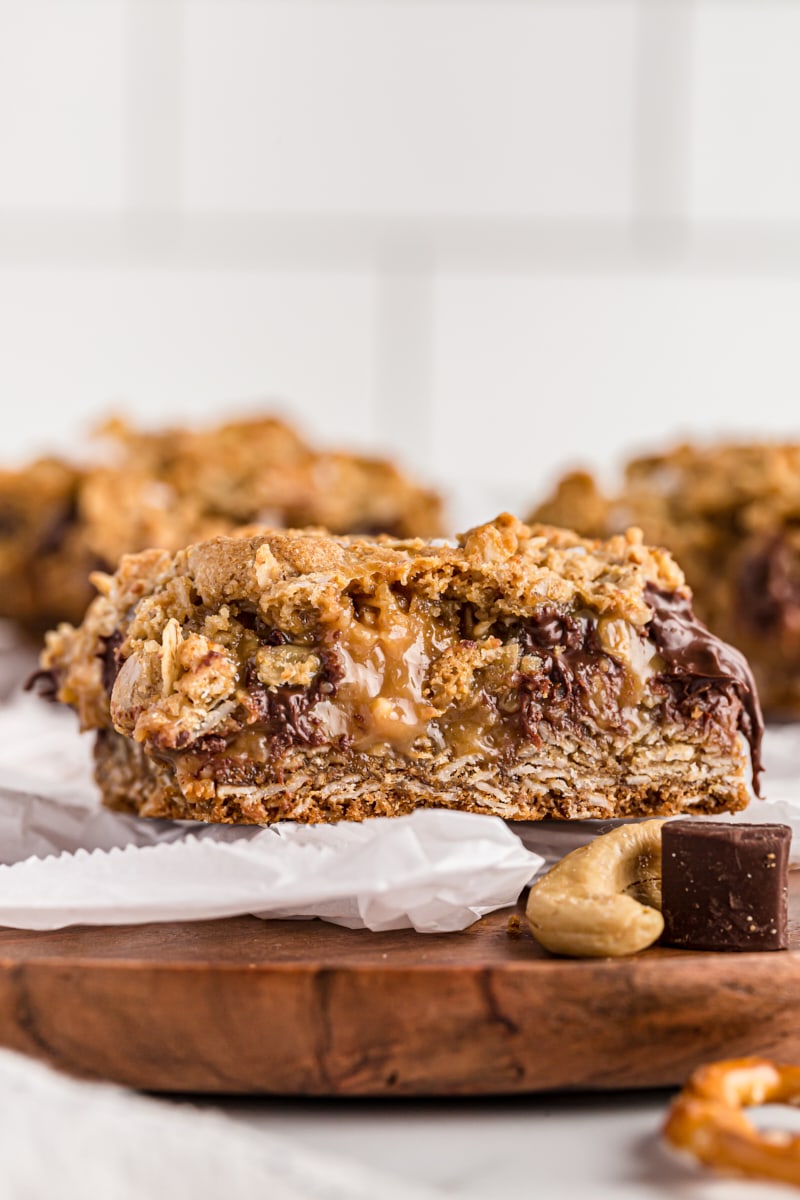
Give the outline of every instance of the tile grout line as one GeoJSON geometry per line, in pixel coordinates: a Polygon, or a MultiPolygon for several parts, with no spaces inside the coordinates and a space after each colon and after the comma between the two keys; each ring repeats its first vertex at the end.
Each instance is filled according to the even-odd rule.
{"type": "Polygon", "coordinates": [[[0,266],[41,268],[106,267],[123,269],[157,265],[176,270],[216,269],[346,273],[373,272],[384,275],[503,273],[518,276],[557,274],[600,276],[637,273],[686,274],[695,270],[720,275],[777,275],[796,279],[800,271],[800,221],[696,221],[638,218],[634,240],[630,221],[505,217],[497,218],[465,217],[410,218],[372,214],[338,216],[216,212],[190,213],[178,209],[93,213],[80,212],[34,213],[0,208],[0,266]],[[430,263],[410,267],[400,254],[385,255],[383,246],[425,247],[430,263]]]}

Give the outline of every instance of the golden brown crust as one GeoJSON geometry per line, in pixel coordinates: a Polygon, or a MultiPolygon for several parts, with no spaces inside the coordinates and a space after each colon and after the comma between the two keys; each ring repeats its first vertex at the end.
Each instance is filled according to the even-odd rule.
{"type": "Polygon", "coordinates": [[[752,664],[764,710],[775,716],[800,716],[800,444],[725,444],[706,447],[684,444],[666,453],[636,458],[627,465],[624,485],[617,495],[605,496],[591,476],[578,471],[563,477],[552,496],[535,510],[533,517],[566,524],[589,536],[607,536],[633,522],[642,527],[648,541],[668,547],[681,565],[692,588],[698,615],[718,636],[740,647],[752,664]]]}
{"type": "Polygon", "coordinates": [[[144,434],[114,420],[102,430],[104,441],[98,463],[83,467],[56,460],[42,460],[20,470],[0,472],[0,613],[36,629],[63,619],[79,620],[92,595],[87,579],[92,569],[113,569],[122,555],[154,546],[173,550],[256,521],[277,525],[323,525],[335,532],[384,531],[401,536],[430,536],[441,531],[441,506],[438,496],[414,484],[390,462],[359,455],[312,450],[284,421],[263,417],[203,431],[176,429],[144,434]]]}
{"type": "Polygon", "coordinates": [[[743,807],[748,756],[739,735],[743,702],[734,680],[709,679],[699,691],[662,657],[652,595],[686,597],[682,574],[667,553],[644,546],[637,529],[603,543],[542,526],[530,528],[506,514],[452,542],[336,537],[318,530],[263,530],[193,545],[173,555],[157,549],[124,558],[115,576],[97,575],[100,592],[78,630],[64,624],[49,635],[41,666],[54,674],[60,700],[77,708],[84,729],[98,729],[99,780],[108,803],[144,813],[237,821],[354,819],[428,804],[497,812],[511,817],[640,815],[743,807]]]}

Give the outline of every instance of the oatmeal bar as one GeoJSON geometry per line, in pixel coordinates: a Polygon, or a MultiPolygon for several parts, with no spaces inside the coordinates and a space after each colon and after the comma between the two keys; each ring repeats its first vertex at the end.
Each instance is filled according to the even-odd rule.
{"type": "Polygon", "coordinates": [[[335,532],[385,532],[400,536],[426,536],[440,532],[441,511],[438,496],[415,485],[390,462],[351,454],[313,451],[287,424],[272,418],[258,418],[203,431],[177,429],[156,433],[137,432],[116,421],[105,427],[100,465],[79,466],[52,459],[38,461],[20,470],[0,472],[0,617],[10,617],[36,630],[63,619],[80,620],[93,594],[87,578],[91,571],[113,569],[123,554],[155,546],[173,550],[254,521],[277,526],[322,525],[335,532]]]}
{"type": "Polygon", "coordinates": [[[95,576],[99,592],[79,629],[64,625],[49,634],[41,668],[61,701],[76,707],[83,728],[97,730],[97,778],[108,806],[149,816],[255,824],[287,818],[312,822],[401,814],[421,806],[460,808],[520,819],[610,817],[731,810],[746,806],[751,762],[757,778],[761,720],[753,682],[743,656],[708,633],[694,618],[682,573],[667,553],[644,546],[638,529],[603,544],[547,527],[530,528],[506,514],[452,542],[334,537],[319,531],[269,531],[210,540],[174,554],[153,550],[124,558],[115,576],[95,576]]]}
{"type": "Polygon", "coordinates": [[[742,649],[751,664],[765,711],[773,717],[800,718],[800,445],[730,445],[703,448],[685,444],[666,454],[633,459],[626,467],[624,486],[617,496],[606,496],[590,475],[578,471],[562,478],[553,496],[536,510],[533,518],[573,527],[586,536],[608,536],[635,522],[650,542],[667,546],[679,561],[692,588],[698,615],[714,632],[742,649]]]}

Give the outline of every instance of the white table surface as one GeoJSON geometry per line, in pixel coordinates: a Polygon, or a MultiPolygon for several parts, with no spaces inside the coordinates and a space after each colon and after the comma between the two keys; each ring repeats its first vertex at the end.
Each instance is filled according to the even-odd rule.
{"type": "MultiPolygon", "coordinates": [[[[312,1149],[324,1150],[391,1173],[406,1181],[427,1185],[460,1200],[493,1200],[516,1197],[538,1197],[571,1200],[767,1200],[799,1195],[797,1191],[773,1184],[714,1177],[662,1149],[657,1135],[671,1093],[649,1091],[606,1094],[585,1094],[470,1101],[333,1101],[282,1099],[229,1101],[211,1105],[252,1127],[282,1135],[312,1149]]],[[[794,1128],[798,1123],[786,1109],[763,1109],[772,1127],[794,1128]]]]}

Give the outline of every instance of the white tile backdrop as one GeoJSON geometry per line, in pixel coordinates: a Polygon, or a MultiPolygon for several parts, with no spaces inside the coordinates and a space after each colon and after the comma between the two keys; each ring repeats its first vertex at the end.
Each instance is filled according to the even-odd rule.
{"type": "Polygon", "coordinates": [[[119,210],[125,206],[126,130],[126,7],[120,0],[2,0],[0,7],[0,203],[4,209],[64,210],[78,209],[90,212],[119,210]]]}
{"type": "Polygon", "coordinates": [[[800,212],[800,94],[800,5],[790,0],[763,4],[708,0],[698,7],[693,52],[694,108],[691,153],[692,183],[692,212],[703,219],[723,219],[796,221],[800,212]]]}
{"type": "Polygon", "coordinates": [[[249,0],[236,4],[235,18],[225,0],[196,0],[186,6],[184,56],[184,200],[189,208],[231,211],[429,214],[629,216],[631,209],[631,156],[636,6],[630,0],[434,3],[339,0],[329,4],[249,0]]]}
{"type": "Polygon", "coordinates": [[[422,472],[505,499],[533,494],[564,460],[606,464],[623,450],[684,432],[800,433],[800,3],[785,0],[0,0],[0,385],[5,459],[53,446],[114,405],[146,420],[208,418],[270,400],[328,439],[396,449],[422,472]]]}

